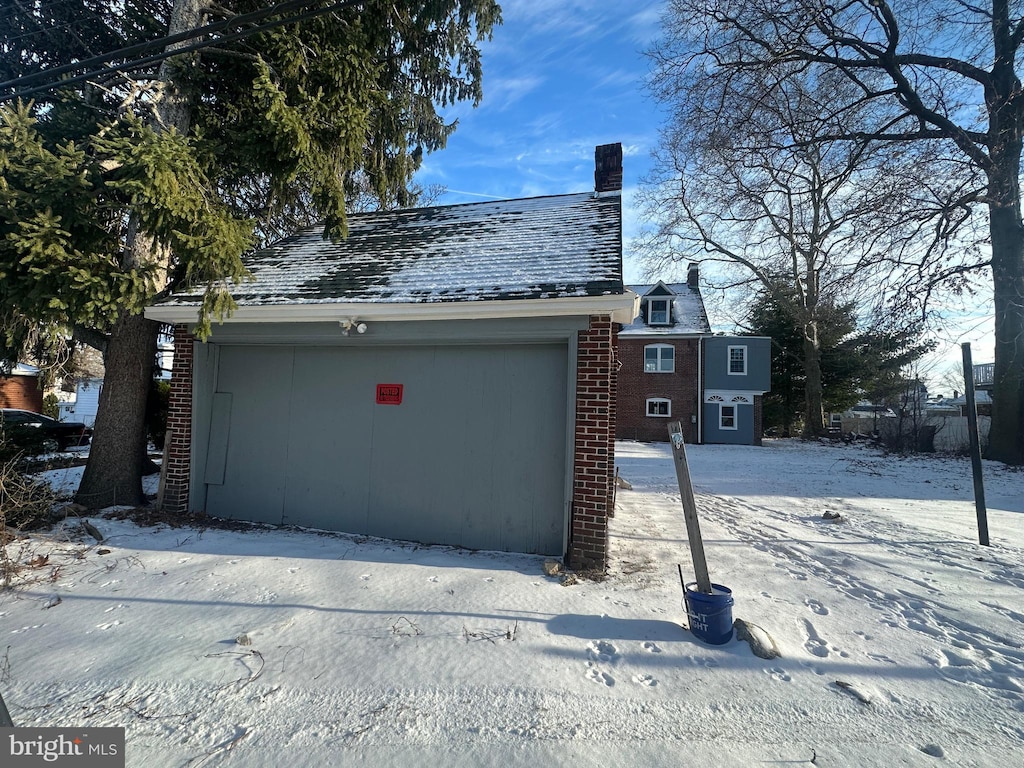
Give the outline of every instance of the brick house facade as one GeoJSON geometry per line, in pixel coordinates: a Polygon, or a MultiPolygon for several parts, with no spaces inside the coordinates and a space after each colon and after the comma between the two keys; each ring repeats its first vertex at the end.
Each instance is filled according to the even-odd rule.
{"type": "Polygon", "coordinates": [[[654,343],[672,346],[676,365],[676,374],[644,374],[644,351],[651,339],[627,338],[620,341],[619,350],[620,367],[617,386],[620,406],[616,430],[618,439],[645,441],[667,441],[667,422],[680,420],[686,442],[697,442],[696,423],[699,401],[698,382],[699,340],[695,338],[658,339],[654,343]],[[670,417],[648,416],[645,403],[652,399],[668,399],[671,403],[670,417]]]}
{"type": "Polygon", "coordinates": [[[698,265],[691,263],[685,283],[630,286],[641,298],[639,317],[619,331],[616,435],[618,439],[662,442],[668,439],[667,424],[680,421],[686,442],[760,444],[762,393],[770,388],[770,359],[769,340],[761,337],[737,337],[712,334],[700,293],[698,265]],[[743,367],[731,373],[728,369],[731,350],[743,367]]]}

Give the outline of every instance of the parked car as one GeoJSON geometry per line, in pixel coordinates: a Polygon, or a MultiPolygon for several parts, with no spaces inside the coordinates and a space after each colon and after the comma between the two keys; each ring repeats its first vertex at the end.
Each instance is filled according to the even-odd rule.
{"type": "Polygon", "coordinates": [[[0,431],[4,439],[26,449],[39,447],[45,450],[65,450],[69,447],[88,446],[93,430],[80,422],[61,422],[44,415],[20,409],[2,408],[0,412],[0,431]]]}

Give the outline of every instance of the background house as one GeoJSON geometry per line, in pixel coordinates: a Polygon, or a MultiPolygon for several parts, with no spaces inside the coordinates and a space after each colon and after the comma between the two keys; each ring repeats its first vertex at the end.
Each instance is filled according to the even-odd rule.
{"type": "Polygon", "coordinates": [[[770,338],[712,335],[700,291],[698,264],[689,265],[686,282],[629,286],[641,298],[639,317],[619,330],[619,358],[616,407],[616,434],[619,439],[667,441],[667,422],[681,421],[686,442],[761,444],[761,396],[770,389],[770,338]]]}
{"type": "Polygon", "coordinates": [[[163,505],[169,512],[204,511],[215,516],[306,526],[433,543],[564,556],[577,568],[604,568],[607,556],[607,520],[611,511],[614,464],[614,390],[615,328],[636,316],[636,298],[622,283],[621,230],[621,145],[605,145],[595,152],[595,192],[483,203],[351,215],[347,240],[335,243],[323,239],[322,227],[305,230],[247,258],[253,279],[232,288],[238,307],[205,344],[192,339],[202,293],[178,294],[145,312],[148,317],[175,325],[175,340],[163,505]]]}
{"type": "Polygon", "coordinates": [[[5,369],[0,369],[0,407],[26,410],[38,413],[42,412],[44,394],[40,385],[39,369],[25,364],[18,364],[5,369]]]}
{"type": "Polygon", "coordinates": [[[98,408],[99,397],[103,384],[103,377],[81,377],[75,383],[74,399],[62,400],[59,404],[59,419],[64,420],[71,420],[81,422],[90,427],[94,427],[98,408]]]}

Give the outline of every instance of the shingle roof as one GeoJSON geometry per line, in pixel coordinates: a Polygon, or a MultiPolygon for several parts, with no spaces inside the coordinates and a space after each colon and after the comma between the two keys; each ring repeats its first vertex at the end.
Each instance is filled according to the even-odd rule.
{"type": "MultiPolygon", "coordinates": [[[[711,330],[701,295],[698,288],[692,287],[686,283],[662,283],[673,293],[672,324],[665,326],[650,326],[646,324],[643,312],[630,324],[623,327],[619,335],[655,335],[710,334],[711,330]]],[[[656,286],[654,285],[631,285],[627,287],[642,298],[656,286]]]]}
{"type": "MultiPolygon", "coordinates": [[[[350,303],[431,303],[623,295],[621,251],[621,208],[619,196],[587,193],[350,215],[348,239],[335,243],[323,239],[323,226],[309,228],[243,258],[254,279],[230,287],[239,306],[350,303]]],[[[187,306],[199,304],[202,290],[175,294],[161,304],[187,306]]]]}

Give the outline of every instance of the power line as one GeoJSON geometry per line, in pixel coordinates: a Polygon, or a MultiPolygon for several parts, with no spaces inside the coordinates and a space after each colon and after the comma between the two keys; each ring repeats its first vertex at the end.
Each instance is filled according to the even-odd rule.
{"type": "Polygon", "coordinates": [[[167,46],[187,41],[236,26],[318,3],[318,0],[289,0],[265,9],[236,16],[195,29],[134,45],[82,61],[56,67],[0,83],[0,89],[23,86],[41,79],[76,71],[116,59],[141,54],[156,48],[164,49],[160,53],[92,70],[78,76],[53,80],[46,84],[24,88],[13,93],[0,96],[0,103],[84,81],[97,76],[141,68],[164,59],[219,44],[235,41],[272,28],[309,19],[323,14],[360,4],[360,0],[347,0],[255,26],[237,32],[169,50],[167,46]]]}
{"type": "Polygon", "coordinates": [[[284,13],[306,6],[318,3],[320,0],[287,0],[273,6],[245,14],[235,16],[197,28],[139,43],[88,59],[51,68],[0,83],[0,89],[25,86],[40,80],[52,79],[63,74],[89,68],[112,60],[146,53],[155,49],[162,49],[179,42],[183,42],[207,34],[217,32],[253,21],[258,21],[270,15],[284,13]]]}

